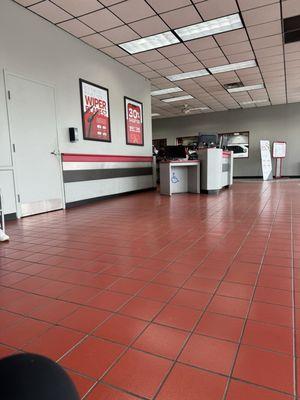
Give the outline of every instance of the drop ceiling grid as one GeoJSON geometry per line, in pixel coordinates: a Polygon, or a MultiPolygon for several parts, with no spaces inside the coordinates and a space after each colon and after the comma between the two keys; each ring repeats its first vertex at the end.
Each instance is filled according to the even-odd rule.
{"type": "Polygon", "coordinates": [[[193,107],[208,107],[213,111],[252,107],[253,104],[243,105],[246,101],[267,100],[254,106],[258,106],[300,101],[300,88],[295,84],[300,77],[300,43],[283,44],[281,18],[300,14],[300,1],[290,0],[155,0],[85,0],[81,2],[77,0],[13,0],[31,11],[48,20],[69,33],[101,51],[149,79],[154,90],[178,86],[184,91],[170,95],[173,97],[188,94],[193,95],[194,99],[169,103],[165,103],[160,100],[171,96],[167,95],[152,98],[153,112],[158,112],[161,117],[181,114],[183,105],[188,104],[193,107]],[[244,27],[236,31],[232,31],[189,41],[141,53],[130,55],[117,45],[121,43],[200,22],[236,13],[240,13],[244,27]],[[257,67],[174,82],[170,82],[165,76],[226,64],[251,60],[257,59],[257,67]],[[229,93],[223,88],[223,84],[240,81],[246,86],[264,83],[265,89],[247,92],[229,93]]]}

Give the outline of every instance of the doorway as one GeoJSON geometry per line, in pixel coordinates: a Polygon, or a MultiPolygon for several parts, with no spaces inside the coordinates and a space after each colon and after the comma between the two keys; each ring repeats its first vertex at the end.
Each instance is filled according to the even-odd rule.
{"type": "Polygon", "coordinates": [[[14,167],[16,180],[16,192],[18,208],[18,216],[26,216],[55,210],[63,208],[62,175],[57,133],[55,99],[55,92],[53,87],[33,81],[8,73],[6,77],[7,100],[14,167]]]}

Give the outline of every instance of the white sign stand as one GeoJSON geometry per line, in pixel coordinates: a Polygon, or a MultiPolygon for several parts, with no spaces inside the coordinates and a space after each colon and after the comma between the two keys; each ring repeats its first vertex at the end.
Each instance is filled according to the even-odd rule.
{"type": "Polygon", "coordinates": [[[278,142],[273,142],[273,158],[275,158],[275,178],[277,179],[282,178],[282,173],[283,161],[286,156],[286,142],[280,141],[276,141],[278,142]]]}
{"type": "Polygon", "coordinates": [[[272,164],[270,148],[270,141],[268,140],[261,140],[260,142],[261,160],[263,176],[263,180],[271,180],[273,179],[272,168],[272,164]]]}

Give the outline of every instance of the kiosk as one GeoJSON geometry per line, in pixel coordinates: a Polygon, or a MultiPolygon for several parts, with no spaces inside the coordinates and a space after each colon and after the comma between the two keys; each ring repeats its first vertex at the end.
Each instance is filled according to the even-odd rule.
{"type": "Polygon", "coordinates": [[[209,194],[215,194],[219,192],[222,188],[232,185],[233,181],[233,152],[231,151],[219,149],[220,148],[203,148],[198,150],[198,158],[201,163],[201,192],[209,194]]]}

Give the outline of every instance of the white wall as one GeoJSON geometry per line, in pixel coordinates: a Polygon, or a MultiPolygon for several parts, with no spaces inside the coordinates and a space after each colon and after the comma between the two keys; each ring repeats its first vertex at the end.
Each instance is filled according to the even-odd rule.
{"type": "MultiPolygon", "coordinates": [[[[6,71],[55,86],[57,111],[59,144],[60,152],[130,155],[148,156],[152,154],[151,143],[151,110],[150,87],[149,83],[146,79],[99,52],[25,9],[10,0],[0,0],[0,71],[6,71]],[[105,87],[109,89],[111,120],[112,143],[107,143],[82,140],[79,88],[79,78],[85,79],[105,87]],[[144,126],[145,146],[128,146],[125,141],[124,112],[124,95],[140,101],[144,104],[144,126]],[[71,126],[79,127],[80,139],[77,143],[70,143],[68,139],[68,129],[71,126]]],[[[9,171],[13,169],[10,149],[9,130],[5,100],[4,78],[1,72],[0,82],[0,171],[9,171]]],[[[5,174],[0,175],[0,186],[13,187],[10,171],[5,174]]],[[[10,201],[6,200],[7,210],[11,211],[15,207],[10,201]]]]}
{"type": "Polygon", "coordinates": [[[245,110],[233,110],[215,113],[209,113],[191,116],[163,119],[157,119],[153,121],[153,138],[167,138],[168,144],[171,145],[176,144],[176,137],[196,135],[200,132],[216,132],[221,133],[225,132],[246,131],[250,131],[250,147],[248,159],[234,159],[234,176],[261,176],[261,172],[259,142],[263,138],[271,141],[280,140],[287,141],[287,156],[284,162],[283,174],[300,176],[300,103],[293,103],[295,104],[253,108],[245,110]]]}

